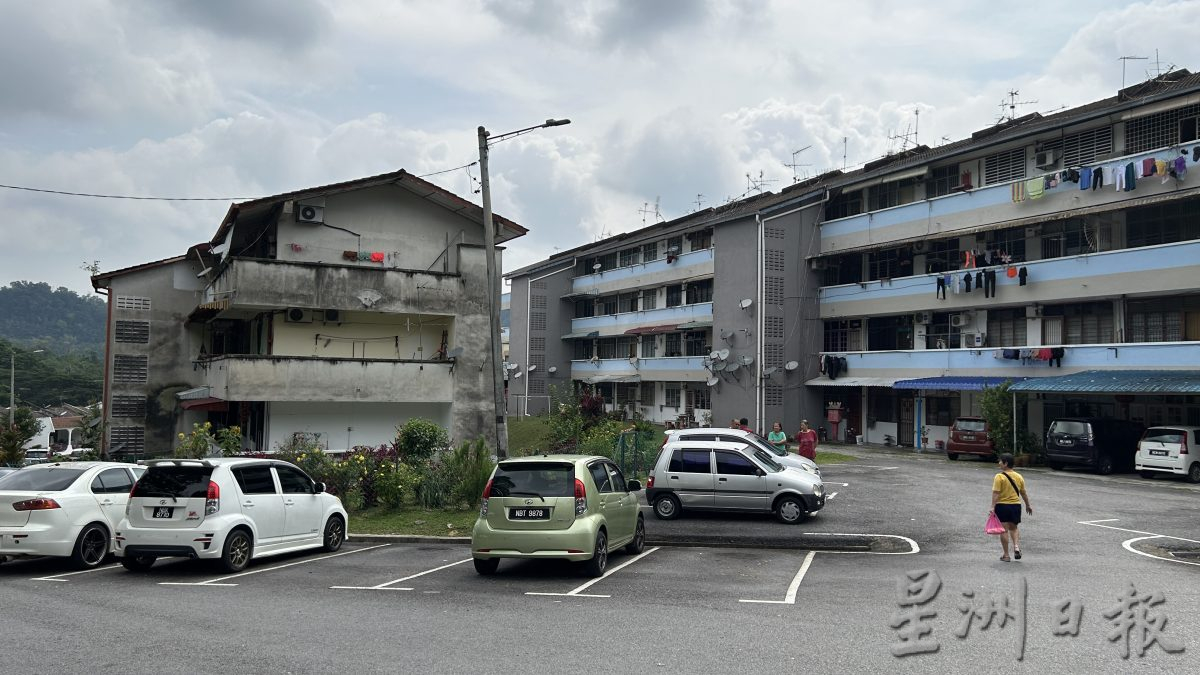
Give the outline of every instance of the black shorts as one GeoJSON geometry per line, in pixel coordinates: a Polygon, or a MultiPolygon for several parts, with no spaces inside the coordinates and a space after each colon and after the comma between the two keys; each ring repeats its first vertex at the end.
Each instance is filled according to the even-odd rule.
{"type": "Polygon", "coordinates": [[[1001,504],[995,505],[995,512],[999,520],[1003,523],[1008,523],[1019,524],[1021,521],[1021,504],[1001,504]]]}

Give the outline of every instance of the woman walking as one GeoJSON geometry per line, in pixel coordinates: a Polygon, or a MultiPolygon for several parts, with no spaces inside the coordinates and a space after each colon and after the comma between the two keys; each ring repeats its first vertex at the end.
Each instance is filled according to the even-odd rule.
{"type": "Polygon", "coordinates": [[[786,452],[787,435],[782,431],[782,426],[781,422],[777,421],[772,425],[772,431],[767,435],[767,440],[778,449],[784,452],[786,452]]]}
{"type": "Polygon", "coordinates": [[[817,442],[817,432],[810,428],[807,420],[802,420],[800,430],[796,435],[796,440],[798,445],[797,452],[801,456],[815,461],[815,453],[817,442]]]}
{"type": "Polygon", "coordinates": [[[1022,557],[1020,545],[1019,525],[1021,521],[1021,501],[1024,500],[1026,511],[1031,516],[1033,511],[1026,489],[1023,477],[1012,469],[1013,457],[1010,453],[1001,454],[998,460],[1000,472],[994,477],[991,504],[991,512],[995,514],[1005,529],[1000,535],[1003,554],[1000,560],[1006,562],[1011,560],[1009,553],[1009,540],[1011,536],[1013,548],[1013,557],[1019,561],[1022,557]]]}

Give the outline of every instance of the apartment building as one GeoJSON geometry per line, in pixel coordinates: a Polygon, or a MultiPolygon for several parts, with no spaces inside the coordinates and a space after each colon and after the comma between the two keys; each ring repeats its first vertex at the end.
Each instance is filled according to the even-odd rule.
{"type": "MultiPolygon", "coordinates": [[[[105,412],[110,450],[165,454],[175,446],[174,436],[199,422],[242,427],[244,449],[269,452],[299,433],[308,434],[332,451],[391,442],[397,426],[414,417],[428,418],[447,428],[455,441],[471,440],[495,430],[486,267],[481,208],[420,178],[401,171],[233,204],[211,240],[178,257],[94,276],[92,285],[109,299],[105,412]]],[[[497,243],[525,234],[525,228],[497,216],[497,243]]]]}

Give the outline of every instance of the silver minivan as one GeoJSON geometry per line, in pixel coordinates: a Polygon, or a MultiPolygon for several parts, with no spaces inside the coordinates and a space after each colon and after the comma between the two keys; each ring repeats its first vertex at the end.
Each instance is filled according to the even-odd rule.
{"type": "Polygon", "coordinates": [[[786,467],[793,467],[804,470],[819,477],[820,469],[813,460],[779,449],[756,432],[730,428],[689,428],[667,431],[664,443],[683,440],[714,441],[745,443],[768,451],[772,454],[775,461],[786,467]]]}
{"type": "Polygon", "coordinates": [[[798,523],[824,506],[826,498],[822,480],[812,473],[780,464],[772,453],[748,444],[684,439],[668,442],[661,449],[646,484],[646,496],[657,518],[668,520],[678,517],[683,510],[774,513],[779,521],[789,524],[798,523]]]}

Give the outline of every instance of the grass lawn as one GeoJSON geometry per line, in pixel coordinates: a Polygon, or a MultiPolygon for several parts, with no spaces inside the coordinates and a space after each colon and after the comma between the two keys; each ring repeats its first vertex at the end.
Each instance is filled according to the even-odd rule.
{"type": "Polygon", "coordinates": [[[859,458],[840,453],[821,451],[817,450],[815,460],[818,465],[843,463],[856,461],[859,458]]]}
{"type": "Polygon", "coordinates": [[[397,510],[384,507],[377,507],[350,514],[349,530],[351,534],[398,534],[432,536],[469,536],[479,512],[477,508],[466,510],[426,510],[414,507],[407,507],[397,510]]]}
{"type": "Polygon", "coordinates": [[[509,449],[513,453],[522,450],[528,450],[543,451],[548,449],[550,445],[549,417],[529,416],[525,417],[507,417],[509,449]]]}

